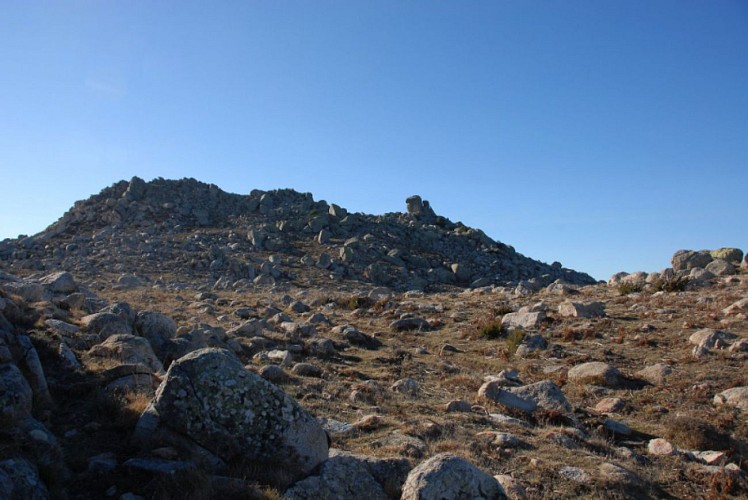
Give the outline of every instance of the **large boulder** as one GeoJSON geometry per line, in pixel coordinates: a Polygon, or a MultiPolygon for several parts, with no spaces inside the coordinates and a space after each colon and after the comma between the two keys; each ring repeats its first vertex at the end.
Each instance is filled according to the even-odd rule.
{"type": "Polygon", "coordinates": [[[68,294],[76,292],[78,288],[78,286],[73,277],[69,272],[58,272],[46,276],[40,279],[40,283],[44,284],[50,292],[55,293],[68,294]]]}
{"type": "Polygon", "coordinates": [[[244,367],[234,355],[224,349],[206,348],[191,353],[174,362],[169,369],[152,402],[142,415],[137,427],[135,437],[141,444],[155,446],[163,443],[187,449],[194,457],[219,469],[235,464],[253,465],[267,471],[282,472],[284,481],[292,482],[308,476],[314,468],[328,458],[328,438],[318,421],[280,389],[244,367]]]}
{"type": "Polygon", "coordinates": [[[678,250],[673,256],[671,261],[672,267],[675,271],[690,270],[694,268],[705,268],[713,259],[712,255],[707,251],[678,250]]]}
{"type": "Polygon", "coordinates": [[[449,453],[441,453],[423,462],[411,471],[403,487],[401,500],[464,499],[506,499],[507,497],[498,481],[493,477],[479,469],[464,459],[449,453]]]}
{"type": "Polygon", "coordinates": [[[716,250],[712,250],[710,254],[715,260],[720,259],[739,266],[743,258],[743,250],[736,248],[721,248],[716,250]]]}
{"type": "Polygon", "coordinates": [[[4,363],[0,365],[0,423],[4,426],[11,425],[20,420],[30,415],[33,403],[33,394],[31,388],[19,369],[13,363],[4,363]]]}

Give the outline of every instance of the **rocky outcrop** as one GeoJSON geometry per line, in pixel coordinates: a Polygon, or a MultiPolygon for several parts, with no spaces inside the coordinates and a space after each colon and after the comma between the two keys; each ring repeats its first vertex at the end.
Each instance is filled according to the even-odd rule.
{"type": "MultiPolygon", "coordinates": [[[[57,222],[35,237],[0,242],[0,260],[21,267],[73,270],[77,276],[95,275],[104,270],[119,271],[117,286],[130,288],[146,284],[154,271],[201,276],[208,283],[226,287],[238,282],[262,287],[295,280],[290,264],[302,264],[324,277],[387,286],[396,290],[498,285],[536,279],[542,288],[558,279],[574,284],[591,284],[595,281],[585,274],[532,260],[477,230],[436,215],[429,203],[414,195],[406,200],[407,212],[381,215],[352,214],[336,205],[314,200],[311,194],[291,190],[253,191],[247,195],[231,194],[193,179],[173,180],[158,179],[148,182],[135,178],[117,183],[86,200],[80,201],[57,222]],[[283,255],[282,264],[268,262],[272,254],[283,255]]],[[[54,283],[57,290],[72,289],[59,275],[54,283]]]]}

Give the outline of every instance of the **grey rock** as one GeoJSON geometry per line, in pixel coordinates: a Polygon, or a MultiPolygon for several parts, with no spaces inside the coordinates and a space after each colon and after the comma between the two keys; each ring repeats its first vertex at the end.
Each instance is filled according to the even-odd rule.
{"type": "Polygon", "coordinates": [[[9,426],[27,417],[31,414],[33,403],[33,393],[31,388],[19,369],[13,363],[4,363],[0,365],[0,420],[4,426],[9,426]]]}
{"type": "Polygon", "coordinates": [[[44,284],[50,292],[54,293],[67,294],[73,293],[78,290],[78,286],[72,274],[62,271],[64,272],[59,272],[48,275],[40,279],[40,283],[44,284]]]}
{"type": "Polygon", "coordinates": [[[531,312],[522,313],[518,312],[505,314],[502,319],[501,323],[503,327],[510,329],[518,328],[527,329],[534,329],[540,326],[543,320],[545,320],[547,316],[545,312],[541,311],[531,312]]]}
{"type": "Polygon", "coordinates": [[[689,250],[679,250],[673,255],[671,263],[674,271],[690,270],[697,267],[702,268],[706,267],[713,259],[713,258],[708,251],[702,251],[698,252],[689,250]]]}
{"type": "Polygon", "coordinates": [[[298,363],[293,366],[292,371],[295,375],[306,377],[319,378],[323,376],[323,371],[321,368],[310,363],[298,363]]]}
{"type": "Polygon", "coordinates": [[[417,397],[420,391],[419,385],[414,379],[410,378],[406,378],[396,381],[390,388],[393,392],[397,392],[408,396],[412,398],[417,397]]]}
{"type": "Polygon", "coordinates": [[[715,276],[727,276],[736,274],[737,272],[734,266],[730,263],[724,260],[719,259],[715,259],[706,266],[705,270],[715,276]]]}
{"type": "Polygon", "coordinates": [[[687,340],[698,348],[696,349],[724,349],[728,347],[732,340],[738,337],[733,333],[727,332],[723,330],[717,330],[710,328],[704,328],[691,335],[687,340]]]}
{"type": "Polygon", "coordinates": [[[580,303],[576,302],[568,301],[559,305],[558,311],[561,316],[583,318],[597,318],[606,316],[604,303],[600,302],[580,303]]]}
{"type": "Polygon", "coordinates": [[[317,420],[277,387],[245,369],[236,357],[226,350],[208,348],[196,351],[181,358],[172,364],[153,401],[141,417],[136,430],[136,439],[144,444],[162,441],[184,444],[185,440],[195,445],[193,451],[196,457],[218,466],[237,460],[261,463],[285,471],[291,481],[307,477],[315,467],[328,458],[327,436],[317,420]]]}
{"type": "Polygon", "coordinates": [[[138,314],[135,323],[135,331],[141,336],[147,339],[150,343],[153,349],[157,354],[161,353],[167,342],[175,337],[177,328],[176,324],[172,318],[160,313],[144,311],[138,314]]]}
{"type": "Polygon", "coordinates": [[[641,371],[636,372],[636,376],[655,386],[660,386],[666,384],[667,378],[673,371],[671,366],[663,363],[657,363],[657,364],[644,367],[641,371]]]}
{"type": "MultiPolygon", "coordinates": [[[[734,315],[742,313],[744,314],[748,313],[748,298],[744,298],[735,302],[722,310],[722,313],[726,315],[734,315]]],[[[748,254],[746,257],[748,258],[748,254]]]]}
{"type": "Polygon", "coordinates": [[[371,500],[378,499],[399,498],[401,488],[411,467],[407,460],[399,458],[389,458],[381,459],[352,454],[336,450],[331,450],[330,458],[320,466],[318,473],[299,482],[285,492],[284,498],[302,500],[332,499],[371,500]]]}
{"type": "Polygon", "coordinates": [[[10,458],[0,462],[0,485],[11,486],[11,488],[0,491],[4,495],[8,495],[2,497],[12,500],[20,499],[27,500],[46,500],[50,497],[46,487],[40,478],[36,469],[33,465],[24,459],[20,458],[10,458]]]}
{"type": "Polygon", "coordinates": [[[473,499],[477,498],[486,499],[503,499],[507,498],[500,484],[491,476],[482,471],[462,458],[448,453],[441,453],[421,463],[410,472],[403,487],[401,500],[416,500],[458,498],[473,499]]]}
{"type": "Polygon", "coordinates": [[[621,376],[619,371],[610,364],[602,362],[589,362],[572,367],[568,372],[568,381],[585,384],[600,385],[600,386],[614,388],[619,386],[621,382],[621,376]]]}
{"type": "Polygon", "coordinates": [[[409,318],[404,318],[394,321],[390,324],[390,328],[395,332],[410,331],[416,330],[421,331],[429,331],[431,328],[429,323],[425,319],[414,317],[409,318]]]}
{"type": "Polygon", "coordinates": [[[282,381],[287,377],[284,371],[280,366],[271,364],[272,365],[267,365],[261,368],[259,372],[260,376],[266,380],[274,383],[278,383],[282,381]]]}
{"type": "Polygon", "coordinates": [[[748,386],[742,387],[734,387],[721,392],[714,397],[714,404],[721,405],[723,404],[737,408],[742,410],[748,412],[748,386]]]}
{"type": "Polygon", "coordinates": [[[119,334],[108,337],[104,342],[93,347],[89,351],[89,355],[96,357],[101,357],[116,360],[126,364],[140,364],[145,366],[151,370],[151,373],[159,373],[163,372],[163,368],[162,364],[156,356],[149,342],[144,338],[126,334],[119,334]]]}
{"type": "Polygon", "coordinates": [[[122,334],[132,334],[132,330],[129,324],[123,318],[116,314],[109,312],[101,312],[85,316],[81,320],[81,325],[87,333],[99,335],[100,338],[105,339],[111,335],[122,334]]]}

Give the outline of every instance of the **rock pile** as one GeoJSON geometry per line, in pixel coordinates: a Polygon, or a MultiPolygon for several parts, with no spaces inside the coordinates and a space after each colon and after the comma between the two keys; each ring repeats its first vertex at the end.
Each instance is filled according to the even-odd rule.
{"type": "Polygon", "coordinates": [[[92,276],[104,269],[122,274],[117,285],[126,288],[144,282],[161,273],[203,278],[206,282],[224,287],[264,286],[297,281],[300,275],[312,275],[319,279],[348,280],[387,286],[396,290],[436,290],[448,287],[475,287],[532,280],[540,287],[559,279],[571,284],[595,283],[588,275],[526,258],[507,245],[492,240],[481,231],[436,215],[428,202],[415,195],[407,199],[407,212],[377,216],[350,213],[338,206],[292,190],[253,191],[248,195],[229,194],[216,187],[190,179],[175,181],[157,179],[147,183],[137,177],[128,182],[121,181],[86,200],[78,202],[60,220],[36,236],[0,242],[0,261],[9,266],[39,270],[67,269],[79,276],[92,276]]]}

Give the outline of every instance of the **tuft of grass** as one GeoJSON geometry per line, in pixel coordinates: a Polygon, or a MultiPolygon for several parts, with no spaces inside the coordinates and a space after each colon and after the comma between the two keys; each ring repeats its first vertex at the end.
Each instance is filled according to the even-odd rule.
{"type": "Polygon", "coordinates": [[[652,284],[652,287],[655,292],[659,291],[663,291],[671,293],[685,291],[689,282],[689,277],[683,277],[681,278],[674,278],[665,280],[661,279],[652,284]]]}
{"type": "Polygon", "coordinates": [[[506,340],[506,344],[509,355],[514,355],[520,345],[524,339],[526,334],[523,330],[518,328],[509,333],[506,340]]]}
{"type": "Polygon", "coordinates": [[[493,340],[501,337],[503,333],[501,323],[497,321],[494,321],[489,323],[480,325],[478,327],[478,331],[481,337],[486,339],[493,340]]]}
{"type": "Polygon", "coordinates": [[[731,445],[729,435],[720,431],[714,426],[707,422],[689,416],[681,415],[677,415],[668,422],[665,438],[672,440],[678,446],[689,449],[702,450],[724,450],[729,449],[731,445]]]}

